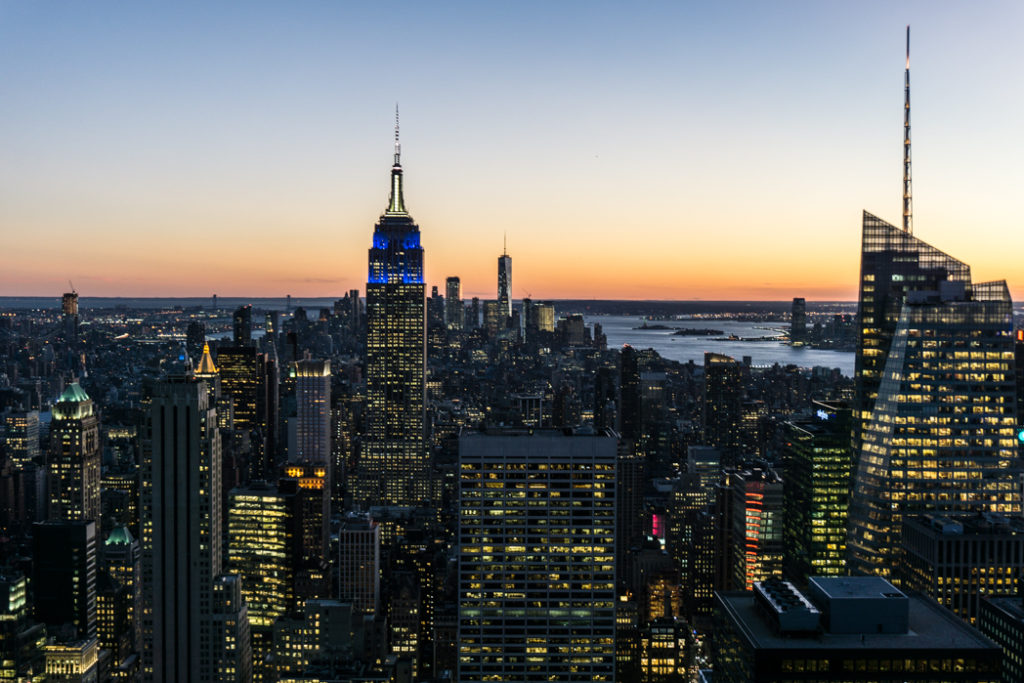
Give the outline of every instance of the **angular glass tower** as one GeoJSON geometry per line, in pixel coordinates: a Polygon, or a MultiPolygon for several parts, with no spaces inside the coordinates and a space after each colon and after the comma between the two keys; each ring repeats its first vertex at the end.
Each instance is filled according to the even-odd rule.
{"type": "Polygon", "coordinates": [[[924,512],[1020,512],[1021,504],[1019,478],[1023,470],[1015,437],[1016,408],[1012,303],[1005,282],[972,284],[968,266],[896,227],[865,212],[860,289],[860,340],[857,357],[857,425],[854,432],[856,461],[850,513],[849,558],[852,572],[891,576],[901,541],[903,515],[924,512]]]}
{"type": "Polygon", "coordinates": [[[355,501],[364,507],[371,505],[412,505],[429,496],[429,483],[426,476],[428,463],[424,440],[426,339],[425,320],[425,287],[423,279],[423,255],[419,229],[405,208],[402,184],[403,179],[396,125],[395,155],[391,175],[391,194],[388,208],[375,226],[369,257],[369,271],[366,294],[367,304],[367,372],[368,428],[361,456],[355,501]]]}
{"type": "Polygon", "coordinates": [[[861,424],[866,419],[875,400],[891,341],[901,312],[904,299],[911,291],[937,291],[940,282],[964,283],[969,288],[971,277],[969,266],[951,257],[919,239],[865,211],[863,217],[862,252],[858,314],[860,326],[855,365],[857,403],[854,409],[854,453],[859,449],[861,424]]]}

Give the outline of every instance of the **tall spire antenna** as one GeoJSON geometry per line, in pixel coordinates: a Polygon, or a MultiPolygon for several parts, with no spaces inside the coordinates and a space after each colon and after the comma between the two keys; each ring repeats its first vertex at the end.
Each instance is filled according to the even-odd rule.
{"type": "Polygon", "coordinates": [[[396,101],[395,114],[395,141],[394,166],[400,166],[400,156],[401,150],[399,136],[399,106],[396,101]]]}
{"type": "Polygon", "coordinates": [[[507,255],[507,231],[503,233],[503,255],[507,255]]]}
{"type": "Polygon", "coordinates": [[[400,157],[401,151],[399,135],[399,113],[398,104],[396,101],[395,114],[395,131],[394,154],[394,162],[391,171],[391,193],[388,207],[386,214],[396,215],[400,214],[404,215],[407,214],[404,204],[402,181],[402,168],[400,162],[400,157]]]}
{"type": "Polygon", "coordinates": [[[913,233],[912,214],[912,191],[911,158],[910,103],[910,26],[907,24],[906,46],[905,89],[904,124],[903,193],[903,230],[909,234],[913,233]]]}

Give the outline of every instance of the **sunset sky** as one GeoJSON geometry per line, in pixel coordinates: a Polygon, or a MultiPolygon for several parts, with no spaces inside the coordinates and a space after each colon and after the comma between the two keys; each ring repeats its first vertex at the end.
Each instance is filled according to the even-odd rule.
{"type": "Polygon", "coordinates": [[[1007,279],[1016,300],[1024,300],[1024,6],[1023,2],[537,2],[478,3],[218,2],[138,3],[0,0],[0,296],[59,295],[71,279],[82,296],[334,296],[364,286],[373,225],[387,204],[395,101],[400,102],[407,206],[422,230],[428,286],[461,275],[465,296],[495,297],[497,257],[507,234],[515,298],[765,299],[855,299],[862,209],[895,223],[900,216],[904,30],[911,23],[915,235],[972,265],[975,280],[1007,279]]]}

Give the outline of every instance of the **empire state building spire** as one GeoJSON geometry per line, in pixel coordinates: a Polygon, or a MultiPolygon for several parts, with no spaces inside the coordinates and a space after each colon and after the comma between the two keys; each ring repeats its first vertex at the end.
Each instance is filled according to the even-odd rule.
{"type": "Polygon", "coordinates": [[[407,214],[404,204],[402,181],[403,174],[400,161],[401,149],[399,134],[399,112],[398,105],[396,102],[395,115],[395,128],[394,161],[392,169],[391,192],[388,208],[385,215],[403,215],[407,214]]]}
{"type": "Polygon", "coordinates": [[[908,24],[907,29],[906,48],[905,86],[904,129],[903,189],[903,221],[902,226],[904,231],[909,234],[913,234],[912,215],[912,194],[911,161],[910,109],[910,81],[909,70],[910,48],[910,28],[908,24]]]}

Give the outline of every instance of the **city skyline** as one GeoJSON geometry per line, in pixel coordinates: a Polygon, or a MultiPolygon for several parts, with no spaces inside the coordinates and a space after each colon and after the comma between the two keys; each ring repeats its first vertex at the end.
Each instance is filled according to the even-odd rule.
{"type": "Polygon", "coordinates": [[[408,204],[430,239],[424,281],[441,286],[447,276],[460,276],[465,297],[494,298],[493,264],[505,235],[517,268],[511,298],[757,299],[855,300],[860,215],[863,209],[896,224],[900,215],[903,29],[914,26],[915,235],[972,263],[980,281],[1004,276],[1018,299],[1024,292],[1024,274],[1014,255],[1024,244],[1017,222],[1024,204],[1014,191],[1024,174],[1006,161],[1024,139],[1017,125],[1024,101],[1010,84],[1024,54],[1011,32],[1024,12],[1017,4],[992,2],[975,9],[916,3],[849,8],[796,3],[773,9],[740,3],[726,8],[576,6],[495,8],[456,5],[430,10],[404,5],[381,10],[311,3],[287,10],[261,3],[239,9],[185,4],[174,9],[9,4],[0,7],[0,34],[7,59],[0,61],[0,96],[12,105],[1,115],[0,220],[4,225],[8,268],[0,277],[0,296],[58,295],[70,279],[84,296],[335,296],[365,285],[364,230],[383,202],[394,100],[402,102],[408,204]]]}

